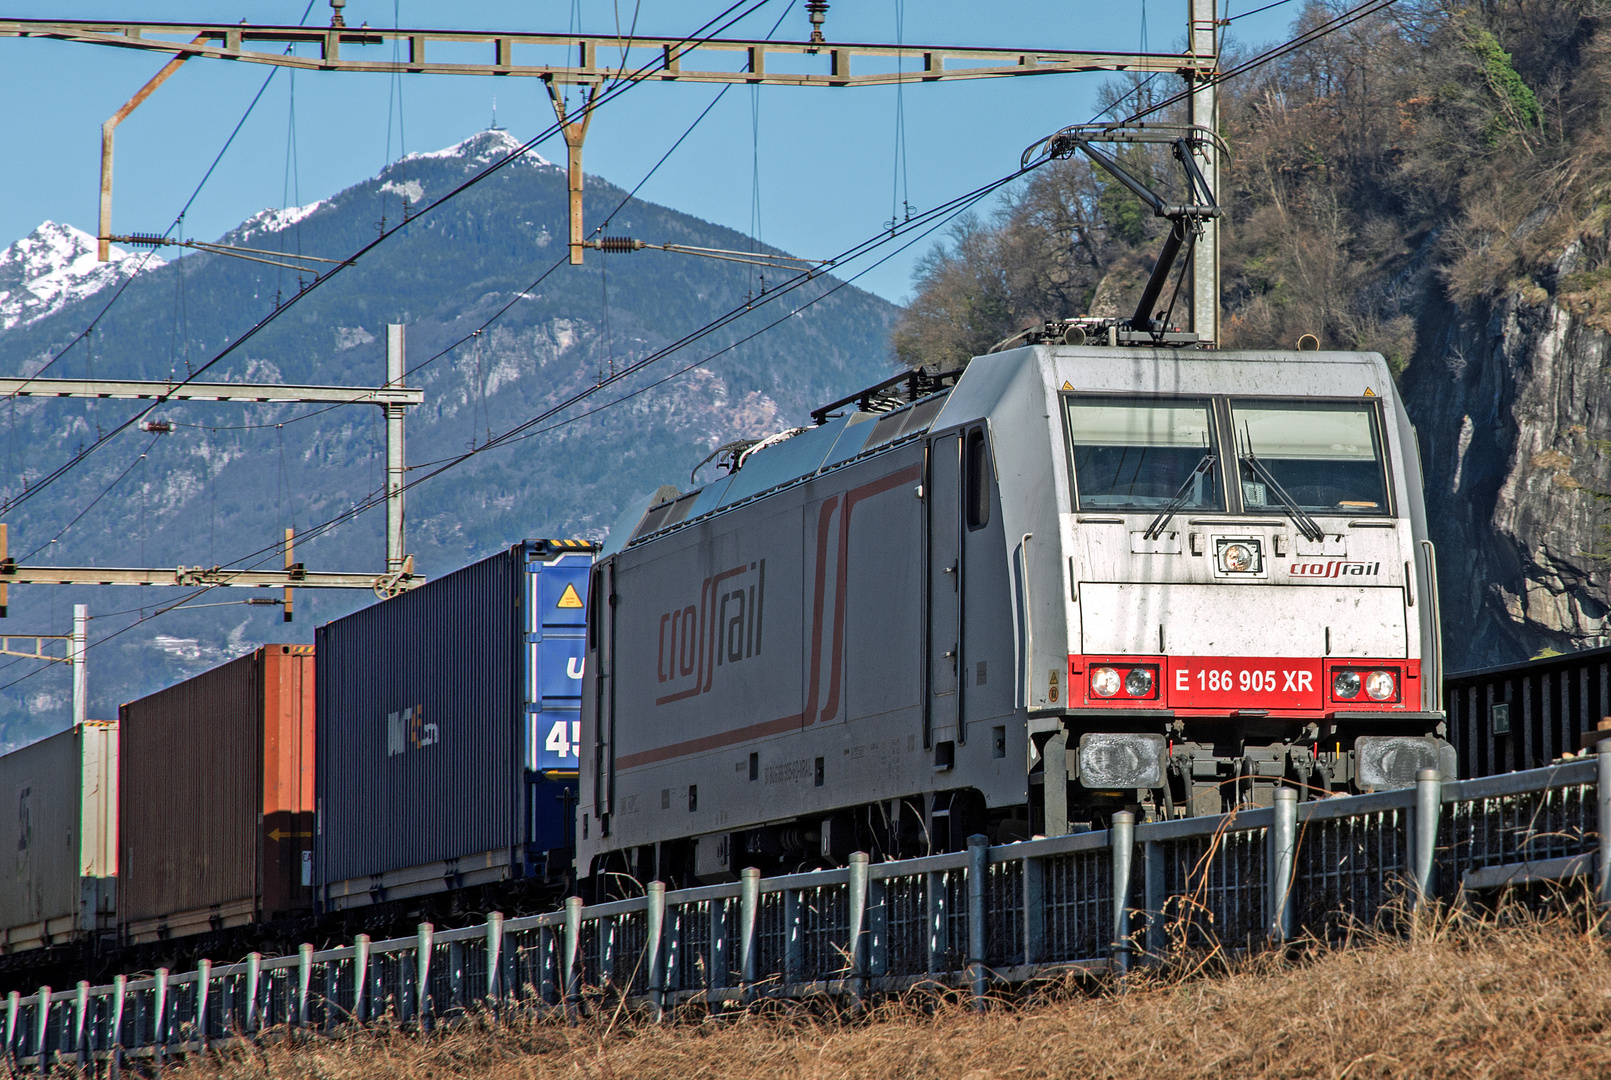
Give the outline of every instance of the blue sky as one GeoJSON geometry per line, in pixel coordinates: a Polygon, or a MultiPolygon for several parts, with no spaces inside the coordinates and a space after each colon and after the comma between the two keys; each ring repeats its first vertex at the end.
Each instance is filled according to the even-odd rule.
{"type": "MultiPolygon", "coordinates": [[[[1105,74],[1081,74],[908,86],[901,95],[905,123],[906,187],[897,193],[897,96],[894,88],[733,88],[643,189],[641,196],[742,231],[803,256],[826,257],[877,233],[903,196],[920,212],[1009,172],[1026,144],[1065,124],[1089,120],[1105,74]]],[[[440,149],[488,125],[496,95],[498,122],[524,141],[553,122],[552,110],[539,80],[299,72],[293,80],[279,72],[186,218],[185,234],[209,240],[262,208],[310,202],[375,173],[402,153],[440,149]]],[[[163,64],[158,55],[35,39],[0,39],[0,141],[7,163],[0,175],[0,246],[22,236],[47,218],[95,231],[100,125],[163,64]]],[[[915,44],[1165,51],[1183,47],[1187,0],[985,4],[946,0],[834,0],[825,26],[829,41],[892,41],[915,44]]],[[[118,129],[113,231],[162,232],[182,206],[271,70],[261,65],[192,60],[118,129]]],[[[631,188],[721,89],[696,83],[637,86],[597,113],[586,142],[585,170],[631,188]]],[[[634,0],[546,0],[517,4],[472,0],[347,0],[346,22],[433,28],[614,32],[616,15],[631,20],[634,0]]],[[[275,2],[34,0],[9,5],[9,17],[295,23],[307,0],[275,2]]],[[[640,33],[686,34],[727,5],[707,0],[643,0],[636,15],[640,33]]],[[[803,39],[810,30],[801,0],[772,1],[725,36],[763,36],[782,15],[778,38],[803,39]]],[[[1248,45],[1282,40],[1301,0],[1235,21],[1232,37],[1248,45]]],[[[867,274],[859,283],[894,301],[905,298],[922,243],[867,274]]],[[[538,149],[550,160],[564,161],[564,146],[557,137],[538,149]]],[[[328,0],[315,0],[309,23],[328,23],[328,0]]],[[[1262,6],[1263,0],[1229,0],[1230,16],[1262,6]]]]}

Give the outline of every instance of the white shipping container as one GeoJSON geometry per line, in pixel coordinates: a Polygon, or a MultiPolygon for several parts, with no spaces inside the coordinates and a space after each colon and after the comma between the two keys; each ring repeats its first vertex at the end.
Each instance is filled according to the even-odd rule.
{"type": "Polygon", "coordinates": [[[0,757],[0,945],[7,953],[62,943],[97,931],[114,929],[117,833],[118,730],[116,723],[92,721],[0,757]]]}

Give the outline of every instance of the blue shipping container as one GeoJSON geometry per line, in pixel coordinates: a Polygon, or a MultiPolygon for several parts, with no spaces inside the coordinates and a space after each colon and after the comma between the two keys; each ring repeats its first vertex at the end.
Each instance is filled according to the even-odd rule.
{"type": "Polygon", "coordinates": [[[317,628],[318,778],[315,875],[322,906],[330,910],[565,869],[548,865],[550,854],[572,846],[588,577],[595,548],[586,542],[533,540],[317,628]]]}

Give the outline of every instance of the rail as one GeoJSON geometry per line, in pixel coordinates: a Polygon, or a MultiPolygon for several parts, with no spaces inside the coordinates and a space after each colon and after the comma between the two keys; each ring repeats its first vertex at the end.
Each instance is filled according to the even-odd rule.
{"type": "Polygon", "coordinates": [[[1445,784],[1429,769],[1411,789],[1302,803],[1286,790],[1269,806],[1218,817],[1139,823],[1119,813],[1111,829],[991,847],[979,836],[962,852],[873,865],[859,853],[846,868],[762,879],[753,870],[731,883],[674,891],[652,882],[641,897],[588,906],[572,897],[560,911],[510,920],[494,912],[480,926],[438,931],[423,923],[415,936],[317,950],[306,944],[297,954],[116,979],[109,985],[11,994],[4,1004],[4,1049],[14,1071],[152,1064],[232,1040],[273,1032],[317,1032],[381,1019],[422,1031],[471,1011],[529,1010],[567,1018],[621,997],[657,1018],[684,1004],[727,1010],[770,998],[837,997],[849,1006],[919,985],[948,988],[980,1003],[995,988],[1082,970],[1112,976],[1180,948],[1270,949],[1303,934],[1341,943],[1360,925],[1395,929],[1414,906],[1514,884],[1586,878],[1604,901],[1611,825],[1611,744],[1601,744],[1594,757],[1545,769],[1445,784]]]}

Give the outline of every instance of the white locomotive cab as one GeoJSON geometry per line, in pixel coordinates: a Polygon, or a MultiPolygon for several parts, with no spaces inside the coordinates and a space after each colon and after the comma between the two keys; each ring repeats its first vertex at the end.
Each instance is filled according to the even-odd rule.
{"type": "MultiPolygon", "coordinates": [[[[1426,766],[1454,772],[1439,705],[1436,607],[1413,436],[1384,361],[1374,354],[1161,352],[1042,347],[1031,366],[1009,354],[975,361],[1001,368],[993,402],[972,405],[993,415],[1003,472],[1003,500],[1010,533],[1057,537],[1060,547],[1030,545],[1034,576],[1066,586],[1029,595],[1028,724],[1042,798],[1032,818],[1037,831],[1055,831],[1126,805],[1159,815],[1215,812],[1248,802],[1267,806],[1277,785],[1293,785],[1307,796],[1405,786],[1426,766]],[[999,432],[1045,430],[1045,443],[1018,449],[999,432]]],[[[968,404],[959,385],[941,419],[968,404]]]]}

